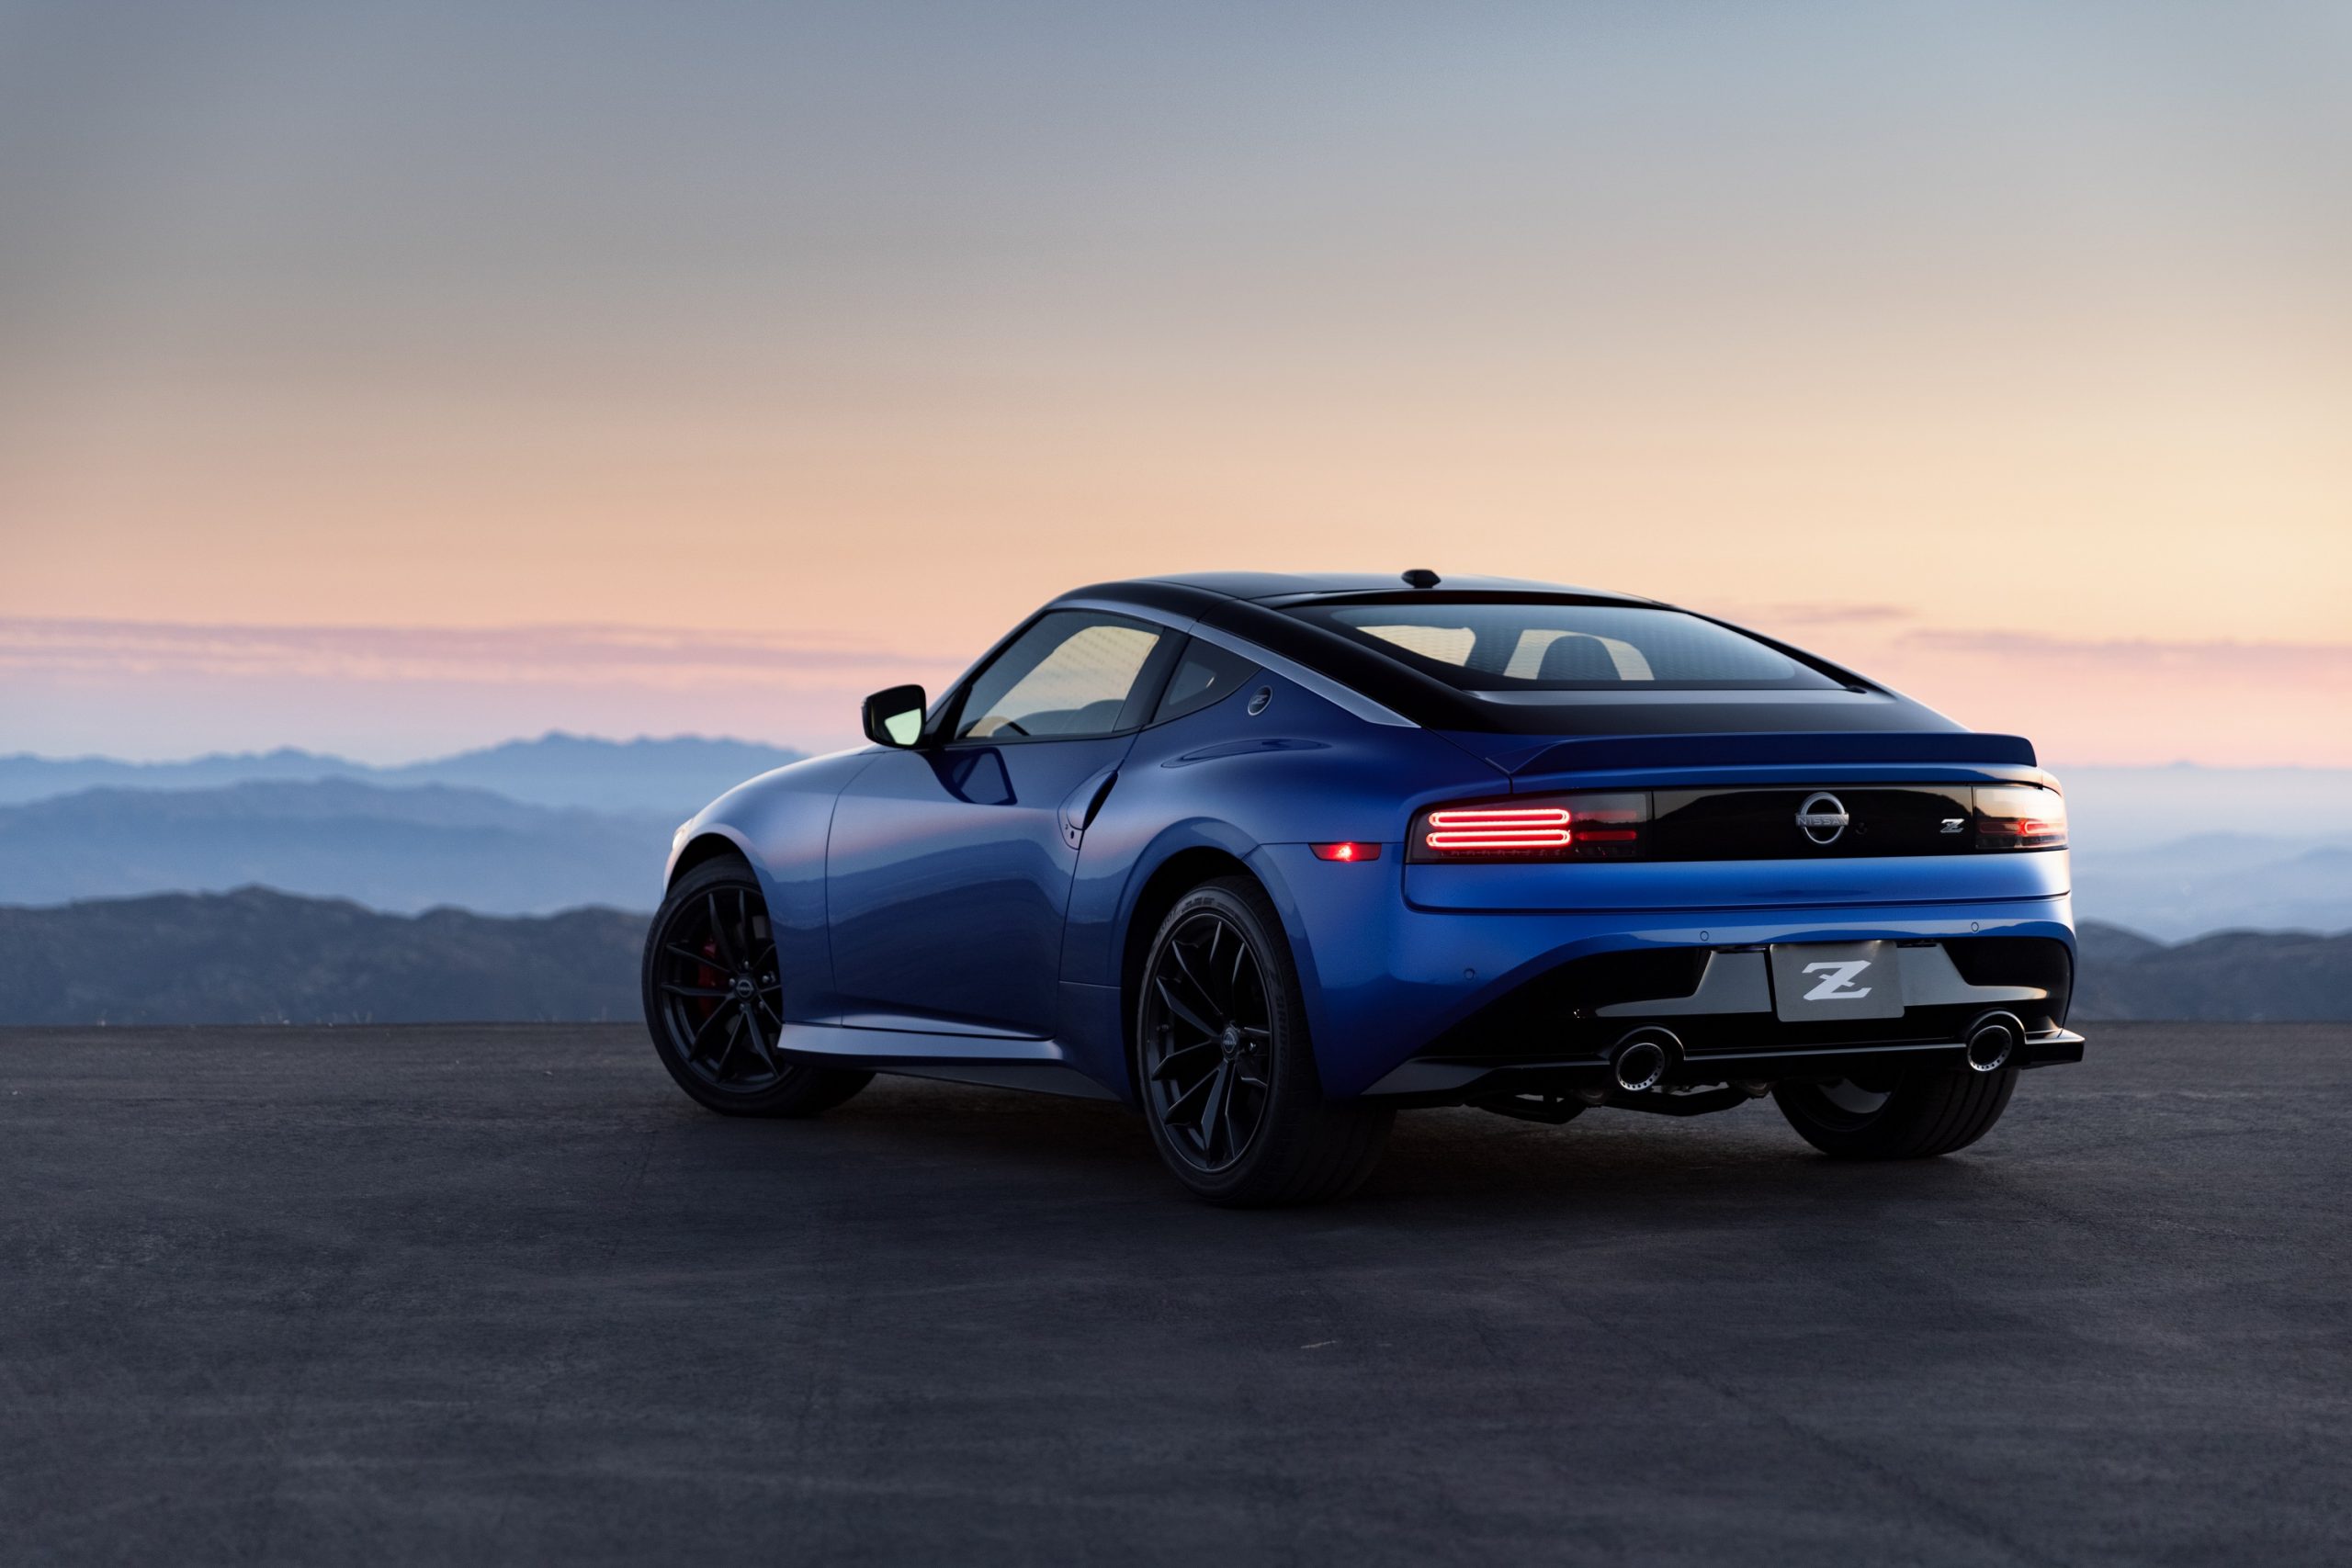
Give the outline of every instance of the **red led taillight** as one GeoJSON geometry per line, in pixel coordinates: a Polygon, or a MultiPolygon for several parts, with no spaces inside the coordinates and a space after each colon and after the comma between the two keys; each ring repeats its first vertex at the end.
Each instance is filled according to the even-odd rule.
{"type": "Polygon", "coordinates": [[[1649,818],[1649,797],[1644,793],[1561,795],[1475,805],[1448,805],[1430,808],[1417,816],[1408,841],[1408,859],[1425,861],[1542,861],[1637,858],[1642,852],[1644,826],[1649,818]]]}
{"type": "Polygon", "coordinates": [[[1978,786],[1973,793],[1977,848],[1987,850],[2025,850],[2065,848],[2068,842],[2067,815],[2064,796],[2055,790],[2031,785],[1978,786]]]}
{"type": "Polygon", "coordinates": [[[1443,852],[1472,853],[1568,848],[1573,841],[1571,812],[1566,807],[1494,808],[1449,808],[1431,811],[1425,818],[1420,842],[1428,849],[1443,852]]]}

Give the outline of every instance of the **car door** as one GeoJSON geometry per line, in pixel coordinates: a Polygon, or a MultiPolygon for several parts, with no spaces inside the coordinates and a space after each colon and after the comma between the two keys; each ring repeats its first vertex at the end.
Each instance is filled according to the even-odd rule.
{"type": "Polygon", "coordinates": [[[1067,610],[1043,614],[999,650],[938,710],[924,745],[882,751],[842,793],[827,850],[827,906],[836,987],[845,1025],[1048,1036],[1057,1023],[1061,937],[1084,824],[1115,776],[1182,638],[1151,624],[1104,612],[1067,610]]]}

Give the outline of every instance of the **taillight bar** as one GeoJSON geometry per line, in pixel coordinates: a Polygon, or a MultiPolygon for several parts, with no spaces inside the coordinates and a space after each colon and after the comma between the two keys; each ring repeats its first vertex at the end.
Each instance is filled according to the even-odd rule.
{"type": "Polygon", "coordinates": [[[1977,786],[1973,792],[1975,847],[1981,850],[2028,850],[2065,848],[2068,842],[2067,813],[2064,797],[2058,791],[2035,785],[1977,786]]]}
{"type": "Polygon", "coordinates": [[[1407,848],[1408,860],[1512,862],[1632,858],[1638,854],[1643,824],[1649,817],[1648,795],[1637,792],[1561,795],[1483,805],[1448,805],[1424,809],[1411,825],[1407,848]]]}
{"type": "MultiPolygon", "coordinates": [[[[1450,803],[1423,809],[1413,818],[1406,842],[1407,860],[1413,862],[1498,863],[1687,858],[1691,851],[1676,827],[1679,815],[1655,821],[1653,797],[1647,791],[1558,794],[1486,802],[1450,803]]],[[[2064,849],[2069,841],[2064,796],[2053,788],[2018,784],[1954,787],[1971,812],[1966,821],[1950,820],[1937,852],[1981,852],[2064,849]]],[[[1871,853],[1871,842],[1856,832],[1856,844],[1841,843],[1835,852],[1820,840],[1759,849],[1759,859],[1787,853],[1871,853]]],[[[1806,824],[1801,808],[1791,811],[1787,832],[1792,836],[1806,824]]],[[[1777,792],[1803,800],[1805,792],[1781,789],[1777,792]]],[[[1866,792],[1868,784],[1838,787],[1866,792]]]]}
{"type": "Polygon", "coordinates": [[[1567,848],[1573,841],[1571,811],[1566,807],[1454,807],[1429,811],[1418,840],[1428,850],[1454,853],[1507,852],[1567,848]]]}

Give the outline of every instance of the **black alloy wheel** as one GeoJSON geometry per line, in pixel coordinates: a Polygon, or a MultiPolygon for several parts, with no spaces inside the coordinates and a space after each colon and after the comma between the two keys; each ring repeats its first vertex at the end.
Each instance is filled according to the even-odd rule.
{"type": "Polygon", "coordinates": [[[870,1076],[792,1060],[782,1052],[783,995],[777,945],[763,894],[748,864],[723,859],[695,868],[676,882],[649,931],[642,975],[647,1021],[664,1066],[688,1094],[708,1108],[729,1113],[783,1116],[813,1114],[848,1099],[870,1076]]]}
{"type": "Polygon", "coordinates": [[[1135,1016],[1137,1077],[1153,1141],[1168,1168],[1195,1197],[1236,1208],[1316,1201],[1350,1193],[1370,1174],[1395,1117],[1391,1110],[1327,1100],[1317,1071],[1296,972],[1272,903],[1254,879],[1238,874],[1206,883],[1182,897],[1163,919],[1141,966],[1135,1016]]]}
{"type": "Polygon", "coordinates": [[[1272,1032],[1262,965],[1235,921],[1212,908],[1193,912],[1165,935],[1147,985],[1142,1021],[1150,1108],[1179,1156],[1202,1172],[1224,1171],[1243,1156],[1263,1121],[1271,1093],[1270,1069],[1272,1032]]]}

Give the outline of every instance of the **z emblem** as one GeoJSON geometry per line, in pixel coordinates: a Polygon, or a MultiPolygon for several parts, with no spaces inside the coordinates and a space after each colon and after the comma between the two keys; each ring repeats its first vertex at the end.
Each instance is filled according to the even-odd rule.
{"type": "Polygon", "coordinates": [[[1853,987],[1851,982],[1863,971],[1871,966],[1871,960],[1815,963],[1804,966],[1807,975],[1827,973],[1804,996],[1806,1001],[1859,999],[1871,994],[1871,987],[1853,987]]]}

